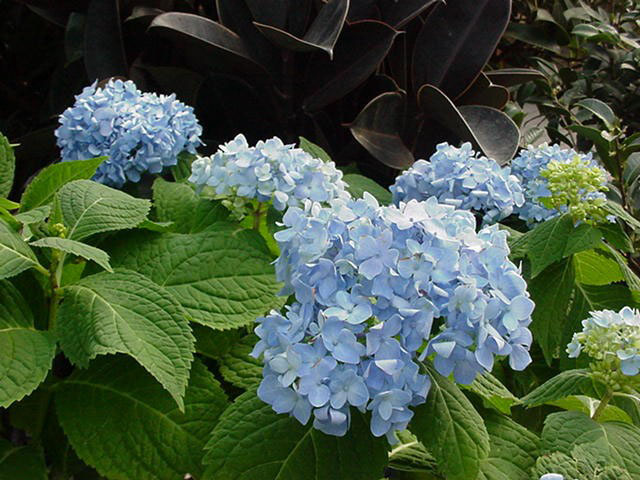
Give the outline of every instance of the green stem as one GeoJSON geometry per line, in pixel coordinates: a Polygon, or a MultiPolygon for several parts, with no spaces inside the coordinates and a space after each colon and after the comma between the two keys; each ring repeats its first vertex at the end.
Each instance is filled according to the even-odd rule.
{"type": "Polygon", "coordinates": [[[612,398],[614,393],[612,389],[608,388],[607,391],[602,398],[597,408],[592,417],[593,421],[597,421],[602,414],[612,398]]]}
{"type": "Polygon", "coordinates": [[[60,300],[59,295],[59,290],[62,271],[62,266],[64,261],[64,257],[60,251],[53,249],[52,252],[52,258],[49,273],[50,295],[49,310],[48,329],[52,331],[55,326],[58,305],[60,300]]]}
{"type": "Polygon", "coordinates": [[[262,204],[263,203],[259,202],[253,213],[253,229],[257,231],[259,231],[262,212],[262,204]]]}

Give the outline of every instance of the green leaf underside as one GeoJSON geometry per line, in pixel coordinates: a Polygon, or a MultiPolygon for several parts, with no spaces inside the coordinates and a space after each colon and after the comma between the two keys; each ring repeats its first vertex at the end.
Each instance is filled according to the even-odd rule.
{"type": "Polygon", "coordinates": [[[173,222],[173,230],[178,233],[197,233],[207,230],[215,230],[218,226],[225,224],[229,214],[228,210],[218,202],[199,197],[190,185],[181,183],[168,182],[163,179],[159,178],[153,183],[153,194],[154,204],[157,220],[161,222],[173,222]]]}
{"type": "Polygon", "coordinates": [[[33,315],[26,301],[19,291],[10,282],[2,280],[0,284],[0,407],[7,407],[32,392],[45,378],[50,368],[55,352],[55,340],[49,332],[35,330],[33,326],[33,315]]]}
{"type": "Polygon", "coordinates": [[[30,243],[33,246],[51,248],[89,260],[93,261],[109,272],[113,271],[109,263],[109,255],[102,250],[87,244],[64,238],[54,237],[46,237],[30,243]]]}
{"type": "Polygon", "coordinates": [[[218,361],[220,372],[226,381],[240,388],[248,389],[258,384],[262,379],[262,373],[263,367],[262,362],[254,358],[249,355],[258,339],[255,335],[248,335],[241,339],[232,346],[230,350],[219,358],[218,361]]]}
{"type": "Polygon", "coordinates": [[[54,212],[55,220],[61,220],[68,229],[67,238],[74,240],[81,240],[95,234],[109,231],[134,228],[145,220],[150,209],[150,201],[135,198],[125,193],[89,180],[79,180],[64,185],[56,195],[54,203],[54,212]]]}
{"type": "Polygon", "coordinates": [[[392,201],[392,196],[391,192],[367,177],[357,174],[346,174],[343,179],[348,185],[348,191],[356,198],[361,198],[365,191],[374,196],[381,205],[390,205],[392,201]]]}
{"type": "Polygon", "coordinates": [[[618,263],[613,255],[609,255],[606,251],[598,249],[593,250],[589,250],[578,253],[573,256],[573,260],[577,282],[590,285],[606,285],[624,280],[624,276],[618,263]]]}
{"type": "Polygon", "coordinates": [[[66,184],[75,180],[90,179],[95,173],[100,164],[107,158],[105,157],[99,157],[99,158],[69,162],[63,162],[51,165],[45,168],[30,182],[21,198],[21,206],[20,211],[23,212],[45,205],[51,202],[56,192],[66,184]]]}
{"type": "Polygon", "coordinates": [[[477,376],[473,383],[466,388],[483,398],[487,403],[502,413],[509,414],[512,406],[520,402],[498,379],[489,373],[484,373],[477,376]]]}
{"type": "Polygon", "coordinates": [[[12,189],[15,171],[15,156],[12,148],[7,138],[0,133],[0,197],[7,197],[12,189]]]}
{"type": "Polygon", "coordinates": [[[437,373],[430,364],[424,364],[431,378],[431,387],[426,403],[414,408],[415,414],[409,428],[434,456],[440,468],[450,480],[465,480],[476,478],[483,460],[488,458],[490,446],[489,437],[482,418],[459,388],[453,382],[437,373]]]}
{"type": "Polygon", "coordinates": [[[262,239],[256,232],[227,227],[214,232],[204,232],[197,234],[153,234],[146,231],[119,237],[110,248],[112,266],[132,269],[141,273],[169,291],[185,309],[194,321],[216,329],[235,328],[251,324],[259,316],[282,305],[283,298],[275,296],[281,286],[276,280],[271,256],[262,239]]]}
{"type": "Polygon", "coordinates": [[[6,440],[0,437],[0,480],[47,480],[48,476],[43,453],[41,449],[30,445],[24,446],[15,446],[6,440]]]}
{"type": "Polygon", "coordinates": [[[137,272],[119,270],[114,273],[101,273],[84,278],[77,283],[64,287],[64,300],[60,306],[57,319],[57,334],[64,352],[72,362],[85,368],[91,359],[101,354],[124,353],[133,357],[163,385],[181,407],[192,361],[195,342],[183,310],[168,292],[137,272]]]}
{"type": "Polygon", "coordinates": [[[579,369],[564,371],[550,379],[522,398],[522,403],[528,407],[534,407],[545,403],[563,398],[581,392],[583,388],[591,383],[591,379],[588,370],[579,369]]]}
{"type": "Polygon", "coordinates": [[[77,454],[103,476],[116,479],[165,480],[183,479],[187,473],[201,479],[203,449],[210,432],[227,405],[226,395],[211,373],[198,361],[194,362],[189,383],[184,400],[184,414],[178,410],[175,403],[156,381],[131,359],[118,355],[94,360],[87,370],[78,370],[61,385],[55,399],[58,416],[65,432],[77,454]]]}
{"type": "Polygon", "coordinates": [[[0,219],[0,279],[16,276],[22,272],[39,264],[33,252],[23,240],[18,233],[0,219]]]}
{"type": "Polygon", "coordinates": [[[212,433],[206,448],[205,462],[207,466],[203,480],[254,480],[258,479],[281,480],[300,480],[301,471],[306,480],[333,480],[337,479],[362,480],[377,480],[382,477],[387,458],[385,439],[373,437],[363,416],[352,410],[351,425],[348,433],[343,437],[326,435],[308,425],[304,426],[294,419],[286,415],[277,415],[257,397],[255,389],[239,396],[224,413],[212,433]]]}
{"type": "Polygon", "coordinates": [[[537,436],[508,417],[491,412],[484,416],[486,427],[489,434],[491,447],[489,457],[481,462],[479,480],[530,480],[530,469],[535,465],[540,442],[537,436]]]}

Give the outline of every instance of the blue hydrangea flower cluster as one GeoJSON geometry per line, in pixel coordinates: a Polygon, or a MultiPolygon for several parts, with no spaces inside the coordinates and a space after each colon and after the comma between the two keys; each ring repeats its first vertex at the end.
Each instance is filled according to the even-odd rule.
{"type": "Polygon", "coordinates": [[[261,202],[272,201],[275,208],[281,211],[290,206],[300,206],[306,198],[318,202],[327,202],[335,198],[348,196],[345,183],[342,179],[342,172],[336,168],[334,162],[324,162],[301,149],[284,143],[277,137],[264,141],[260,141],[253,147],[249,146],[245,137],[240,134],[233,140],[221,146],[213,156],[200,158],[192,163],[192,174],[189,181],[199,186],[212,186],[218,195],[233,196],[256,199],[261,202]]]}
{"type": "Polygon", "coordinates": [[[412,200],[424,200],[435,195],[440,202],[465,210],[472,210],[483,215],[483,224],[493,224],[511,215],[516,207],[521,207],[524,203],[524,196],[518,179],[512,175],[508,167],[501,168],[494,160],[478,155],[473,151],[470,143],[464,143],[459,149],[446,143],[442,143],[437,146],[436,152],[430,157],[430,161],[420,160],[416,161],[413,166],[398,177],[394,185],[390,187],[395,205],[412,200]]]}
{"type": "Polygon", "coordinates": [[[619,371],[626,376],[637,376],[640,372],[640,312],[629,307],[625,307],[618,312],[607,310],[595,311],[590,313],[590,317],[582,321],[583,331],[574,334],[572,341],[567,348],[567,352],[571,358],[578,357],[582,351],[602,365],[602,370],[608,373],[619,371]]]}
{"type": "MultiPolygon", "coordinates": [[[[525,200],[524,204],[515,210],[519,217],[530,225],[550,219],[564,212],[544,206],[540,199],[552,197],[552,193],[548,187],[548,180],[540,174],[553,161],[563,164],[571,163],[577,156],[581,163],[589,167],[597,167],[601,169],[605,178],[609,178],[607,172],[599,166],[590,154],[580,154],[572,149],[563,148],[558,145],[551,145],[543,144],[543,145],[522,150],[518,156],[513,160],[511,166],[512,172],[520,181],[524,192],[525,200]]],[[[598,198],[607,199],[603,192],[589,193],[589,198],[593,199],[598,198]]]]}
{"type": "Polygon", "coordinates": [[[564,479],[563,475],[554,473],[549,473],[540,477],[540,480],[564,480],[564,479]]]}
{"type": "Polygon", "coordinates": [[[174,95],[167,96],[140,92],[132,81],[111,80],[102,88],[97,88],[96,83],[86,88],[77,96],[74,105],[65,110],[59,119],[60,125],[55,133],[63,161],[81,160],[102,156],[109,157],[97,170],[94,180],[115,187],[120,187],[127,181],[138,182],[143,172],[158,173],[165,167],[177,164],[178,154],[184,151],[194,154],[201,141],[202,130],[192,108],[177,100],[174,95]]]}
{"type": "Polygon", "coordinates": [[[371,429],[374,436],[386,435],[393,444],[396,431],[406,428],[414,413],[409,407],[424,402],[430,387],[430,380],[416,362],[432,355],[436,369],[443,375],[453,374],[458,383],[470,384],[480,372],[492,369],[495,355],[508,356],[511,367],[521,371],[531,362],[528,352],[532,339],[529,329],[533,307],[520,271],[508,258],[507,234],[495,225],[484,228],[477,234],[474,214],[440,203],[434,196],[423,202],[414,200],[394,206],[382,207],[367,192],[362,199],[334,199],[328,207],[312,201],[288,209],[283,218],[284,228],[275,235],[282,253],[276,262],[277,277],[285,284],[281,295],[294,295],[295,301],[282,313],[274,311],[259,320],[255,331],[259,339],[252,355],[264,358],[264,377],[257,394],[278,413],[290,413],[304,425],[313,414],[315,428],[332,435],[344,435],[350,424],[350,407],[372,412],[371,429]]]}

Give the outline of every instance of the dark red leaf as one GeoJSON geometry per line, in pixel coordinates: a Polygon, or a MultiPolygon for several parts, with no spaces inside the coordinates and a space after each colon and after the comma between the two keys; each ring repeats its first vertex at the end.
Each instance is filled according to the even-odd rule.
{"type": "Polygon", "coordinates": [[[400,1],[392,0],[382,0],[379,2],[382,15],[382,20],[395,28],[400,28],[437,3],[442,3],[444,0],[404,0],[400,1]]]}
{"type": "Polygon", "coordinates": [[[127,64],[122,40],[121,23],[118,0],[91,0],[87,10],[84,43],[84,60],[88,78],[91,82],[111,77],[127,75],[127,64]]]}
{"type": "Polygon", "coordinates": [[[524,68],[507,68],[485,72],[492,83],[506,87],[510,87],[531,81],[545,78],[543,74],[536,70],[524,68]]]}

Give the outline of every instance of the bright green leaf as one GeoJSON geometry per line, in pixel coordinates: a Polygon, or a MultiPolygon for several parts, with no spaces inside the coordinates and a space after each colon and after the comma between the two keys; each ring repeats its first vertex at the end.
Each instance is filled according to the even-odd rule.
{"type": "Polygon", "coordinates": [[[510,413],[511,406],[521,402],[495,377],[487,372],[477,376],[473,383],[466,388],[480,396],[491,406],[495,408],[502,413],[506,414],[510,413]]]}
{"type": "Polygon", "coordinates": [[[624,280],[623,274],[618,263],[613,255],[604,250],[598,249],[593,249],[577,253],[572,257],[576,276],[576,282],[584,284],[601,286],[624,280]]]}
{"type": "Polygon", "coordinates": [[[149,200],[138,199],[118,190],[87,180],[77,180],[63,186],[56,195],[54,203],[54,215],[56,221],[61,220],[68,229],[67,238],[79,241],[92,235],[108,231],[134,228],[145,220],[150,208],[149,200]]]}
{"type": "MultiPolygon", "coordinates": [[[[571,396],[547,402],[548,404],[570,411],[578,411],[586,414],[590,416],[594,414],[601,401],[585,395],[569,395],[571,396]]],[[[633,423],[629,415],[623,410],[613,405],[609,404],[601,411],[598,418],[598,422],[618,421],[631,424],[633,423]]]]}
{"type": "Polygon", "coordinates": [[[415,415],[410,424],[410,429],[436,459],[439,469],[443,471],[449,480],[466,480],[477,477],[482,461],[488,458],[489,450],[489,437],[482,418],[459,388],[453,382],[437,373],[430,364],[424,364],[431,378],[431,387],[426,403],[414,408],[415,415]]]}
{"type": "Polygon", "coordinates": [[[214,230],[219,226],[225,224],[229,214],[228,210],[219,202],[199,197],[190,185],[181,183],[168,182],[159,177],[153,184],[153,197],[157,220],[161,222],[174,222],[173,230],[178,233],[197,233],[207,230],[214,230]]]}
{"type": "Polygon", "coordinates": [[[392,201],[392,195],[390,191],[367,177],[357,174],[346,174],[343,179],[348,185],[348,190],[354,198],[361,198],[364,192],[368,192],[376,198],[381,205],[389,205],[392,201]]]}
{"type": "Polygon", "coordinates": [[[78,370],[61,384],[55,395],[57,412],[64,430],[78,456],[104,476],[112,479],[167,480],[183,479],[187,473],[201,479],[203,448],[211,431],[227,404],[226,395],[211,373],[198,361],[194,362],[184,400],[184,413],[180,412],[168,394],[132,360],[122,356],[100,358],[91,363],[88,370],[78,370]]]}
{"type": "Polygon", "coordinates": [[[0,407],[7,407],[32,392],[45,378],[50,368],[55,352],[55,340],[49,332],[35,330],[33,315],[27,303],[19,291],[9,281],[4,280],[0,282],[0,407]]]}
{"type": "Polygon", "coordinates": [[[109,255],[101,249],[79,242],[65,238],[53,237],[46,237],[30,243],[33,246],[43,248],[51,248],[89,260],[93,261],[109,272],[113,271],[109,263],[109,255]]]}
{"type": "Polygon", "coordinates": [[[0,279],[12,277],[30,268],[37,268],[40,270],[45,270],[39,263],[33,252],[27,244],[23,240],[20,235],[16,232],[4,222],[0,219],[0,279]]]}
{"type": "Polygon", "coordinates": [[[214,428],[206,447],[207,453],[204,460],[207,467],[203,480],[298,480],[302,477],[311,480],[379,480],[387,462],[386,439],[372,436],[365,418],[356,411],[352,411],[350,430],[343,438],[324,434],[308,425],[304,426],[287,415],[278,415],[257,397],[255,389],[239,396],[223,414],[219,422],[214,428]]]}
{"type": "Polygon", "coordinates": [[[0,197],[7,197],[12,189],[15,171],[15,156],[12,148],[7,138],[0,133],[0,197]]]}
{"type": "Polygon", "coordinates": [[[107,157],[100,157],[95,159],[67,162],[63,162],[51,165],[45,168],[30,182],[21,198],[21,213],[51,203],[56,192],[64,185],[75,180],[86,179],[90,179],[95,173],[97,169],[107,157]]]}
{"type": "Polygon", "coordinates": [[[572,370],[564,371],[550,379],[522,398],[522,403],[527,407],[533,407],[582,392],[583,388],[591,383],[591,378],[588,370],[578,369],[572,370]]]}
{"type": "Polygon", "coordinates": [[[299,137],[300,144],[300,148],[311,155],[312,157],[320,159],[326,162],[332,161],[330,155],[323,149],[319,146],[311,142],[303,137],[299,137]]]}
{"type": "Polygon", "coordinates": [[[281,286],[276,280],[271,256],[260,235],[253,231],[239,230],[227,227],[214,232],[204,232],[197,234],[154,234],[147,232],[137,232],[133,235],[121,236],[113,242],[110,250],[113,267],[123,267],[142,273],[172,293],[189,314],[193,321],[218,329],[235,328],[251,324],[259,316],[282,305],[283,298],[275,296],[281,286]]]}
{"type": "Polygon", "coordinates": [[[184,393],[188,381],[190,365],[193,359],[194,339],[183,310],[168,292],[142,275],[132,271],[120,270],[115,273],[101,273],[84,278],[78,282],[64,287],[64,300],[58,309],[57,324],[57,336],[66,355],[74,364],[84,367],[97,355],[123,353],[132,356],[160,382],[182,408],[184,393]]]}

